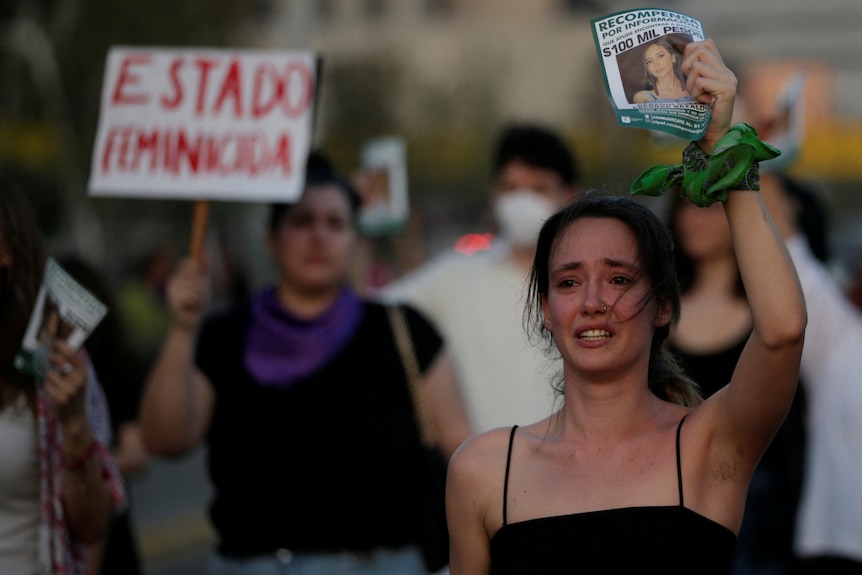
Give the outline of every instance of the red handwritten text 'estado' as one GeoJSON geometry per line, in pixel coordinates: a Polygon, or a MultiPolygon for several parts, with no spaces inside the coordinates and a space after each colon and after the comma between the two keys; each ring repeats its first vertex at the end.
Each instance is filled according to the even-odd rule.
{"type": "Polygon", "coordinates": [[[100,169],[105,174],[151,172],[178,174],[183,171],[196,175],[226,176],[231,175],[254,176],[279,172],[284,175],[292,174],[290,123],[308,113],[314,97],[314,73],[304,61],[290,60],[277,64],[271,61],[201,55],[175,56],[166,67],[159,66],[160,73],[166,74],[156,89],[144,79],[153,73],[154,59],[153,54],[134,53],[123,55],[114,84],[108,87],[108,105],[115,108],[140,109],[145,118],[109,126],[99,156],[100,169]],[[257,128],[265,119],[266,129],[257,128]],[[286,129],[272,130],[281,123],[286,129]],[[157,122],[147,121],[155,115],[157,122]]]}

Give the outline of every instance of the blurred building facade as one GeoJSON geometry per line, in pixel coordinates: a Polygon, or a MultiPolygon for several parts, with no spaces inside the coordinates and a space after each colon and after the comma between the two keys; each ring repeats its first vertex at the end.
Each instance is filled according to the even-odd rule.
{"type": "MultiPolygon", "coordinates": [[[[317,138],[345,164],[354,163],[361,140],[394,130],[408,138],[413,203],[430,212],[441,211],[451,223],[449,206],[481,203],[488,169],[488,145],[499,126],[508,120],[527,119],[554,124],[572,140],[582,161],[587,185],[610,184],[622,187],[652,162],[675,161],[679,143],[644,145],[650,134],[617,127],[604,87],[588,20],[616,11],[644,6],[628,0],[359,0],[351,2],[298,0],[268,3],[267,14],[249,36],[257,46],[314,49],[324,58],[317,138]]],[[[820,185],[836,216],[836,228],[862,208],[862,195],[855,190],[862,178],[862,122],[862,68],[856,55],[862,50],[862,4],[855,0],[800,0],[746,1],[669,0],[657,4],[698,17],[740,77],[740,86],[758,106],[771,104],[788,76],[797,70],[805,73],[805,142],[792,173],[820,185]]]]}

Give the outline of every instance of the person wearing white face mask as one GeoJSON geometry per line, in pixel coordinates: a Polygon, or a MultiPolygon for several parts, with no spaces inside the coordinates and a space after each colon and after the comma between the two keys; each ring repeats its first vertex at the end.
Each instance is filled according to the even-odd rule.
{"type": "Polygon", "coordinates": [[[473,427],[478,432],[517,422],[526,422],[545,417],[552,412],[555,399],[546,381],[536,380],[536,373],[544,374],[547,381],[559,374],[560,362],[549,358],[528,341],[522,326],[525,289],[539,231],[545,220],[579,193],[579,171],[573,151],[558,134],[544,126],[532,124],[513,124],[502,130],[495,149],[489,197],[497,233],[491,249],[468,256],[452,253],[437,257],[425,266],[385,287],[382,293],[387,299],[406,301],[421,310],[440,330],[452,356],[473,427]]]}
{"type": "Polygon", "coordinates": [[[492,207],[499,230],[500,237],[516,248],[532,249],[542,224],[557,208],[556,204],[549,198],[527,188],[522,188],[503,194],[496,199],[492,207]]]}

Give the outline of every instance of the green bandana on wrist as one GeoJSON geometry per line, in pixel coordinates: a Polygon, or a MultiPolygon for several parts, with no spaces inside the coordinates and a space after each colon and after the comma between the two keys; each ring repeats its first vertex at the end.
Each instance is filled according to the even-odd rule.
{"type": "Polygon", "coordinates": [[[717,201],[726,201],[728,190],[759,190],[759,162],[775,158],[781,154],[779,150],[759,139],[757,131],[749,124],[739,123],[730,128],[714,147],[712,155],[706,155],[694,141],[684,151],[682,164],[667,166],[653,166],[642,173],[631,186],[631,195],[660,196],[675,186],[679,186],[687,198],[697,206],[706,207],[717,201]]]}

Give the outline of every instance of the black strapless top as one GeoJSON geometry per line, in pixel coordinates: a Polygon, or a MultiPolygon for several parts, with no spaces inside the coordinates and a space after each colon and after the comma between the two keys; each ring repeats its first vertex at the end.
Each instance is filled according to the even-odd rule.
{"type": "MultiPolygon", "coordinates": [[[[679,452],[679,435],[684,417],[677,429],[677,464],[680,504],[676,506],[632,507],[533,519],[510,524],[506,520],[506,504],[504,499],[504,524],[490,540],[491,575],[598,573],[615,573],[633,569],[643,572],[659,572],[665,574],[730,574],[737,536],[725,527],[685,507],[683,501],[681,470],[679,452]]],[[[510,436],[504,492],[507,497],[511,448],[515,433],[515,425],[510,436]]]]}

